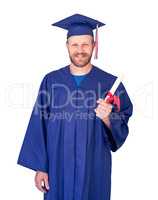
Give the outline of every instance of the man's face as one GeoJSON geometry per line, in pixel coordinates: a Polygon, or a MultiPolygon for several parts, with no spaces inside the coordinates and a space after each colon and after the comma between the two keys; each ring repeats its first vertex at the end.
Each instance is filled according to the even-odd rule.
{"type": "Polygon", "coordinates": [[[78,67],[83,67],[89,63],[91,59],[94,47],[94,41],[92,36],[90,35],[82,35],[78,36],[72,36],[68,38],[67,42],[67,46],[69,54],[70,59],[73,64],[78,67]]]}

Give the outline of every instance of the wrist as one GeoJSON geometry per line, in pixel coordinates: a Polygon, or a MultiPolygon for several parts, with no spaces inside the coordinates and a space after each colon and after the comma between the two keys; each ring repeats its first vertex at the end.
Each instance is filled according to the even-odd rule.
{"type": "Polygon", "coordinates": [[[110,129],[111,129],[111,124],[109,118],[110,117],[106,117],[102,119],[105,125],[110,129]]]}

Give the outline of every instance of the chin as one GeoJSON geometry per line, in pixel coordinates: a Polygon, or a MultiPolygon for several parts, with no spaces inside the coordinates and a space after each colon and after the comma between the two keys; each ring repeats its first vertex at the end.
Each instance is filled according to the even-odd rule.
{"type": "Polygon", "coordinates": [[[85,66],[85,64],[74,63],[75,66],[81,68],[85,66]]]}
{"type": "Polygon", "coordinates": [[[76,59],[72,59],[71,57],[71,62],[76,66],[81,68],[88,64],[90,61],[90,59],[80,60],[80,61],[76,59]]]}

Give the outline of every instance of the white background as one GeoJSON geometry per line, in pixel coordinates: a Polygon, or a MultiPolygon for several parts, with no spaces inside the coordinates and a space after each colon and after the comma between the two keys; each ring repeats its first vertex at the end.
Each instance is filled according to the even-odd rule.
{"type": "Polygon", "coordinates": [[[0,2],[0,162],[0,199],[7,200],[13,199],[20,200],[38,200],[42,199],[42,194],[34,187],[34,172],[16,164],[21,145],[39,86],[44,75],[50,71],[64,66],[69,63],[68,55],[65,46],[66,32],[57,28],[51,26],[52,23],[75,13],[80,13],[99,20],[107,24],[106,26],[101,28],[99,32],[99,59],[91,62],[104,70],[117,75],[122,73],[125,75],[124,84],[134,105],[134,114],[129,123],[130,133],[125,143],[122,148],[113,154],[112,187],[111,200],[153,200],[158,199],[157,185],[158,175],[158,161],[157,150],[158,137],[157,129],[158,119],[157,115],[158,109],[158,88],[157,71],[158,63],[157,59],[158,45],[158,35],[157,20],[158,16],[156,0],[145,1],[135,0],[130,1],[124,0],[116,1],[112,0],[108,1],[95,1],[90,0],[78,1],[71,0],[63,1],[59,0],[55,1],[45,0],[29,0],[25,1],[19,0],[6,0],[0,2]]]}

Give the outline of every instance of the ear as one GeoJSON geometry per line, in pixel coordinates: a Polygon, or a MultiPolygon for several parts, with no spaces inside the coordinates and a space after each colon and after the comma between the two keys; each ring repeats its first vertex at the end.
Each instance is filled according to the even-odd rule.
{"type": "Polygon", "coordinates": [[[96,42],[94,40],[93,45],[93,51],[96,46],[96,42]]]}

